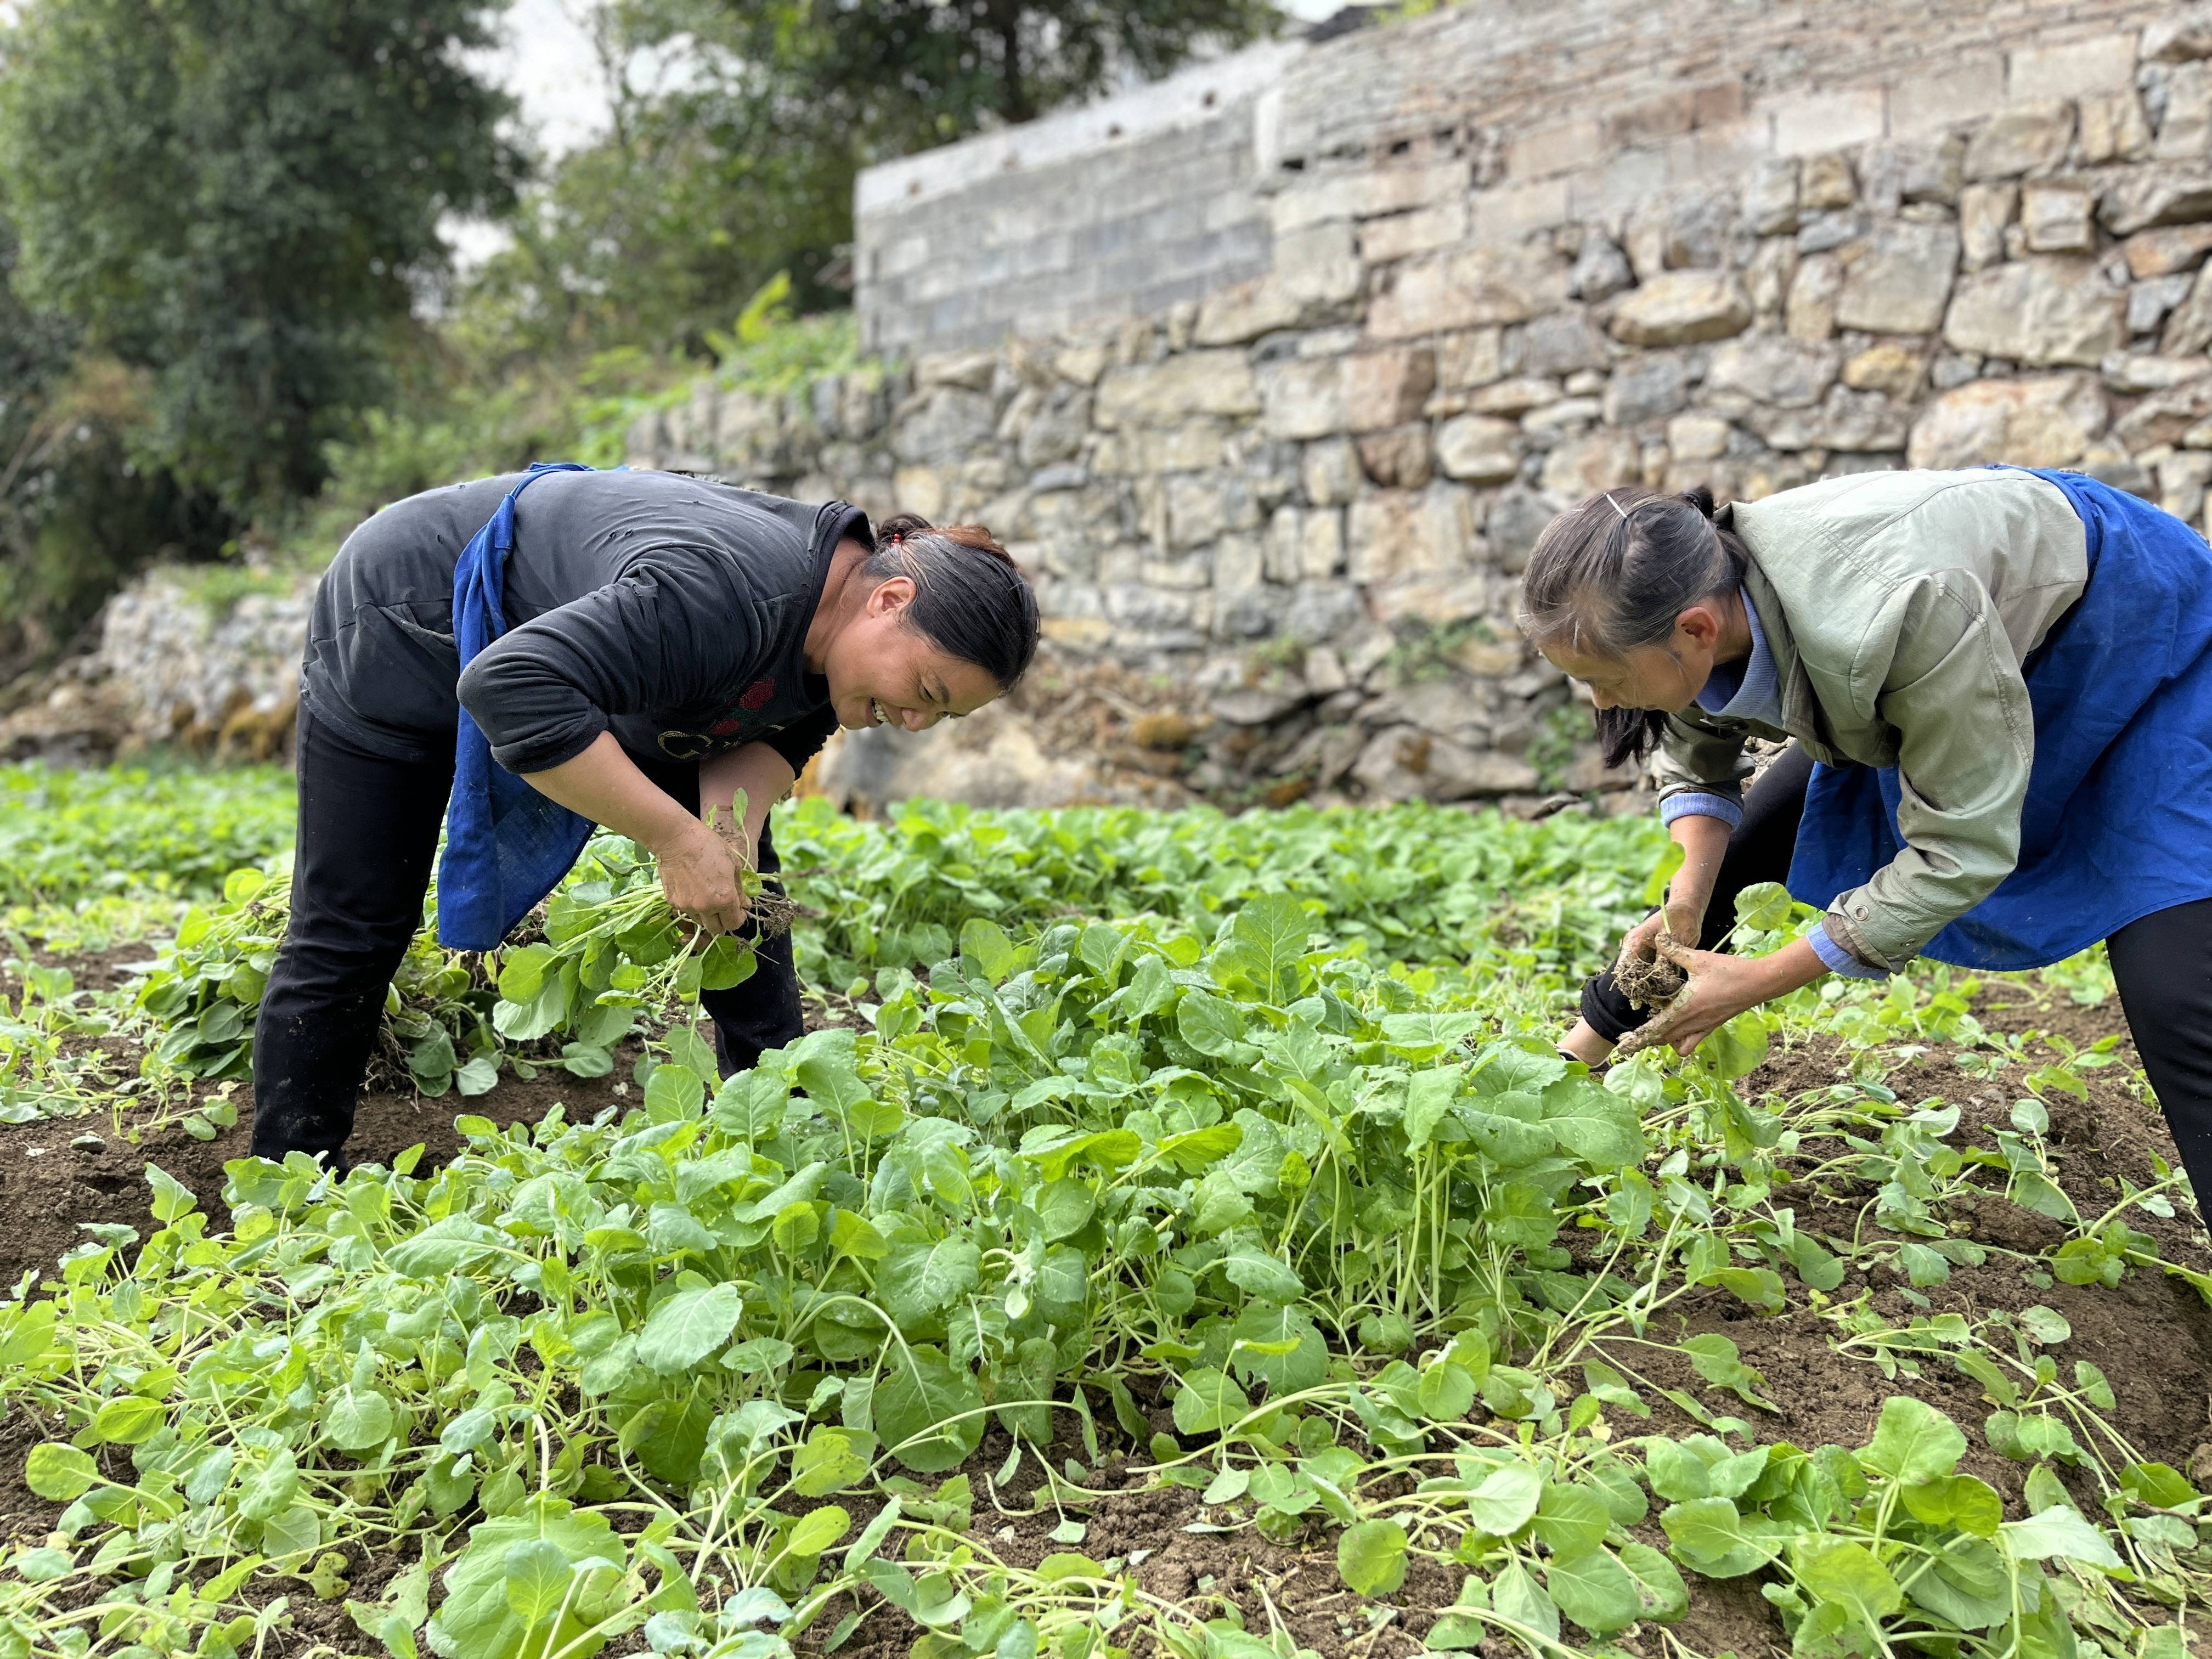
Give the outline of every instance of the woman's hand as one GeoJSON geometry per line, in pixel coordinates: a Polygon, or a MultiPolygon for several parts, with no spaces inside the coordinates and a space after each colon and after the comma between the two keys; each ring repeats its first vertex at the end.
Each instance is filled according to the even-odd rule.
{"type": "Polygon", "coordinates": [[[1703,906],[1670,900],[1665,908],[1654,912],[1626,934],[1616,967],[1638,960],[1649,960],[1656,954],[1658,940],[1668,937],[1674,942],[1693,947],[1700,936],[1703,922],[1703,906]]]}
{"type": "Polygon", "coordinates": [[[665,896],[672,908],[713,933],[733,933],[745,922],[748,908],[738,849],[701,821],[686,817],[685,825],[665,845],[653,848],[665,896]]]}
{"type": "Polygon", "coordinates": [[[1680,993],[1643,1027],[1626,1036],[1615,1053],[1623,1058],[1665,1042],[1684,1056],[1692,1053],[1703,1040],[1735,1015],[1814,981],[1827,971],[1811,945],[1802,939],[1765,957],[1747,957],[1692,949],[1662,935],[1655,941],[1657,952],[1685,970],[1689,979],[1680,993]]]}

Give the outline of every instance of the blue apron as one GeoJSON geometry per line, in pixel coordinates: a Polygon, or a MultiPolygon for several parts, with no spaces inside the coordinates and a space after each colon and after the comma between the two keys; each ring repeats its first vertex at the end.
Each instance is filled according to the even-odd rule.
{"type": "MultiPolygon", "coordinates": [[[[450,950],[488,951],[500,945],[511,928],[553,890],[574,864],[594,828],[591,821],[560,805],[493,760],[488,739],[465,708],[458,714],[455,774],[447,813],[447,839],[437,880],[439,939],[450,950]]],[[[460,665],[464,668],[507,629],[503,613],[504,564],[514,546],[515,500],[529,484],[550,472],[593,470],[577,463],[534,464],[464,549],[455,569],[453,620],[460,665]]]]}
{"type": "MultiPolygon", "coordinates": [[[[2022,665],[2035,728],[2017,867],[1985,899],[1932,937],[1923,953],[1936,960],[1987,970],[2024,970],[2063,959],[2152,912],[2212,896],[2212,549],[2185,523],[2139,499],[2079,473],[2027,468],[2065,491],[2085,525],[2090,577],[2084,594],[2022,665]]],[[[1815,765],[1786,885],[1795,897],[1819,908],[1868,880],[1903,849],[1895,819],[1900,797],[1896,769],[1815,765]]]]}

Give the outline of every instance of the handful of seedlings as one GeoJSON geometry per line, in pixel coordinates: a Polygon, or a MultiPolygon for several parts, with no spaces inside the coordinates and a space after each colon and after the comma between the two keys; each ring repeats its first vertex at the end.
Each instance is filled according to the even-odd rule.
{"type": "Polygon", "coordinates": [[[578,874],[544,905],[542,939],[503,951],[492,1024],[503,1038],[526,1041],[566,1027],[576,1036],[562,1050],[562,1062],[572,1073],[597,1076],[611,1068],[613,1046],[633,1030],[641,1013],[696,1001],[702,992],[734,988],[755,972],[757,941],[788,933],[797,907],[760,873],[743,828],[746,800],[739,791],[730,821],[708,820],[736,854],[753,925],[749,936],[710,933],[669,905],[653,864],[627,842],[610,837],[592,842],[578,874]]]}

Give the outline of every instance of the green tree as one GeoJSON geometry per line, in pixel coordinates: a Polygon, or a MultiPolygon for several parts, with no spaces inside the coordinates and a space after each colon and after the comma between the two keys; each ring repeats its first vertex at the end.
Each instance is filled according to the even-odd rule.
{"type": "Polygon", "coordinates": [[[669,353],[702,354],[708,329],[728,326],[737,305],[782,270],[792,273],[797,304],[808,311],[842,303],[842,294],[817,279],[849,234],[854,152],[842,137],[775,94],[772,76],[757,64],[719,64],[698,84],[666,95],[619,97],[614,129],[605,140],[568,157],[513,222],[514,242],[477,272],[459,324],[471,341],[497,342],[509,353],[562,359],[623,344],[669,353]]]}
{"type": "Polygon", "coordinates": [[[119,580],[155,554],[208,550],[230,532],[228,522],[210,499],[180,489],[167,474],[130,466],[127,434],[144,419],[145,376],[106,357],[80,356],[78,332],[62,319],[34,313],[21,304],[9,281],[17,251],[12,230],[0,219],[0,684],[49,658],[75,638],[119,580]]]}
{"type": "Polygon", "coordinates": [[[727,325],[735,301],[788,270],[795,303],[805,311],[842,302],[836,254],[851,239],[851,187],[859,167],[1006,124],[1101,90],[1126,70],[1156,76],[1203,47],[1235,46],[1271,32],[1281,20],[1266,0],[971,0],[958,5],[909,0],[611,0],[601,14],[602,57],[619,88],[612,132],[603,143],[568,158],[520,221],[514,246],[487,264],[471,297],[471,320],[532,353],[620,343],[702,354],[708,329],[727,325]],[[620,72],[635,51],[684,43],[689,73],[674,91],[633,90],[620,72]]]}
{"type": "Polygon", "coordinates": [[[385,392],[386,349],[445,263],[441,217],[498,209],[509,200],[521,161],[494,131],[509,105],[460,64],[459,51],[487,41],[482,0],[36,0],[21,26],[0,40],[0,179],[22,248],[15,285],[26,301],[76,326],[86,348],[151,374],[148,422],[134,441],[139,458],[240,511],[271,507],[313,490],[325,472],[325,446],[385,392]]]}
{"type": "Polygon", "coordinates": [[[1125,68],[1149,78],[1164,75],[1201,46],[1237,46],[1274,31],[1281,18],[1267,0],[963,0],[949,4],[921,0],[803,0],[790,8],[758,8],[734,0],[728,9],[746,20],[757,43],[773,39],[804,72],[812,94],[849,112],[879,159],[958,137],[989,122],[1018,123],[1099,90],[1125,68]]]}

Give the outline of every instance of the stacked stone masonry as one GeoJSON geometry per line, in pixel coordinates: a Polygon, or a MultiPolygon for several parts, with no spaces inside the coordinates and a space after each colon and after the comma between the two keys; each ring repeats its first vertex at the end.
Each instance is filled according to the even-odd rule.
{"type": "MultiPolygon", "coordinates": [[[[688,404],[640,425],[633,461],[986,521],[1036,575],[1048,633],[1062,649],[1168,676],[1188,691],[1206,767],[1368,797],[1525,795],[1615,782],[1564,744],[1569,689],[1518,636],[1515,581],[1537,532],[1584,492],[1634,480],[1748,499],[1847,471],[1987,462],[2079,467],[2160,502],[2201,530],[2212,479],[2212,4],[1481,3],[1283,53],[1273,83],[1138,146],[1055,161],[1051,190],[989,179],[931,198],[939,218],[1027,224],[1057,258],[1051,198],[1071,211],[1164,183],[1144,212],[1225,216],[1212,233],[1163,216],[1156,238],[1163,305],[1128,309],[1124,279],[1039,278],[1027,316],[779,402],[702,385],[688,404]],[[1252,274],[1174,264],[1185,234],[1224,234],[1248,179],[1252,274]]],[[[895,276],[864,212],[863,314],[881,318],[890,289],[932,276],[957,311],[1003,279],[946,259],[895,276]]]]}

